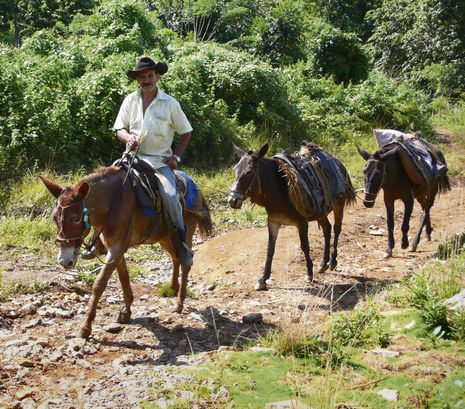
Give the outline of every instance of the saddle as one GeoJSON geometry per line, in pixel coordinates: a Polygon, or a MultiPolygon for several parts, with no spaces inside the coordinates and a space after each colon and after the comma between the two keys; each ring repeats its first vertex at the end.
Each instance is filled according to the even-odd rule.
{"type": "Polygon", "coordinates": [[[335,158],[331,155],[323,151],[321,147],[312,142],[302,141],[300,152],[290,153],[287,151],[283,151],[272,157],[280,162],[280,167],[285,175],[289,188],[289,195],[292,202],[300,214],[308,219],[320,217],[330,212],[334,206],[334,199],[345,192],[345,181],[338,166],[335,158]]]}
{"type": "Polygon", "coordinates": [[[386,151],[397,146],[400,159],[403,167],[411,181],[415,184],[420,186],[429,185],[435,180],[441,176],[446,174],[448,170],[446,165],[439,156],[437,148],[421,137],[418,133],[408,134],[393,130],[379,130],[375,129],[373,131],[379,147],[386,151]]]}
{"type": "MultiPolygon", "coordinates": [[[[127,156],[122,159],[119,159],[113,163],[114,166],[119,167],[126,171],[130,168],[129,178],[136,193],[137,201],[143,209],[146,217],[161,214],[163,206],[161,196],[158,189],[157,178],[154,170],[148,163],[135,157],[131,166],[130,160],[127,156]]],[[[196,208],[196,201],[199,194],[199,190],[192,179],[184,172],[175,170],[176,182],[176,186],[184,210],[190,210],[196,208]]]]}

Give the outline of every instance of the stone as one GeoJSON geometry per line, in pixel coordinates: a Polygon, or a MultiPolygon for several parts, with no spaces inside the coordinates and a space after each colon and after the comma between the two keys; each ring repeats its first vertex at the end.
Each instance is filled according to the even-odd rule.
{"type": "Polygon", "coordinates": [[[444,301],[444,302],[448,307],[450,311],[456,311],[456,310],[465,308],[465,290],[463,290],[463,291],[444,301]]]}
{"type": "Polygon", "coordinates": [[[109,324],[104,327],[103,330],[110,333],[116,333],[120,332],[123,328],[120,324],[114,323],[110,324],[109,324]]]}
{"type": "Polygon", "coordinates": [[[396,390],[392,390],[384,388],[377,392],[377,394],[381,396],[385,399],[389,401],[398,401],[399,397],[399,392],[396,390]]]}
{"type": "Polygon", "coordinates": [[[261,322],[263,319],[263,315],[260,313],[251,313],[244,315],[242,318],[242,322],[245,324],[252,324],[261,322]]]}
{"type": "Polygon", "coordinates": [[[299,401],[293,400],[289,400],[285,401],[269,403],[265,404],[265,409],[312,409],[311,407],[299,401]]]}
{"type": "Polygon", "coordinates": [[[398,352],[385,349],[375,349],[370,351],[371,352],[375,354],[379,354],[386,357],[397,357],[401,354],[398,352]]]}

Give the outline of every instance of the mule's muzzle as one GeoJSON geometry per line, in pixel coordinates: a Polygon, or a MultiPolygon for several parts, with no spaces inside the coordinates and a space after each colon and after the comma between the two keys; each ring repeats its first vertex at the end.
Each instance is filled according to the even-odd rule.
{"type": "Polygon", "coordinates": [[[58,258],[58,262],[64,269],[68,270],[72,268],[76,265],[77,259],[77,253],[74,248],[65,248],[67,249],[62,249],[59,251],[58,258]]]}
{"type": "Polygon", "coordinates": [[[364,200],[363,203],[366,208],[373,208],[374,204],[375,204],[374,200],[364,200]]]}
{"type": "Polygon", "coordinates": [[[232,208],[236,209],[240,209],[244,200],[244,196],[236,192],[231,192],[228,197],[228,202],[232,208]]]}

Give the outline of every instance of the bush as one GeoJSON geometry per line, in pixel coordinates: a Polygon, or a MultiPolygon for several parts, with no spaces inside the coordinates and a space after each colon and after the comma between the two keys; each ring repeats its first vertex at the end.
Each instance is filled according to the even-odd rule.
{"type": "Polygon", "coordinates": [[[364,80],[368,77],[369,69],[369,56],[355,34],[351,33],[346,33],[328,25],[320,34],[318,38],[310,44],[310,54],[314,73],[318,75],[327,76],[332,76],[336,83],[343,83],[346,85],[351,82],[358,83],[364,80]]]}

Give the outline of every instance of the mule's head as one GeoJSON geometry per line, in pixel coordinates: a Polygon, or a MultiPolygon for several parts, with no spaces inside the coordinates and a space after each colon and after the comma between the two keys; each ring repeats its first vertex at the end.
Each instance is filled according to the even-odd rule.
{"type": "Polygon", "coordinates": [[[63,188],[44,177],[39,176],[49,191],[57,200],[52,215],[58,230],[57,241],[59,245],[58,263],[66,269],[70,269],[74,267],[76,263],[79,249],[84,238],[90,229],[86,219],[87,208],[84,201],[89,191],[89,184],[85,181],[74,187],[63,188]]]}
{"type": "Polygon", "coordinates": [[[250,151],[246,153],[243,149],[234,145],[233,146],[236,153],[240,160],[235,166],[234,170],[235,172],[235,180],[230,192],[228,199],[229,204],[232,208],[239,209],[242,205],[243,201],[247,198],[253,185],[257,178],[259,160],[265,155],[270,145],[266,144],[264,146],[256,151],[250,151]]]}
{"type": "Polygon", "coordinates": [[[363,203],[365,207],[369,208],[373,207],[378,194],[383,185],[386,175],[386,167],[385,163],[387,159],[396,149],[393,149],[383,153],[377,152],[374,154],[370,154],[361,148],[357,146],[358,153],[367,161],[363,169],[365,184],[365,195],[363,203]]]}

